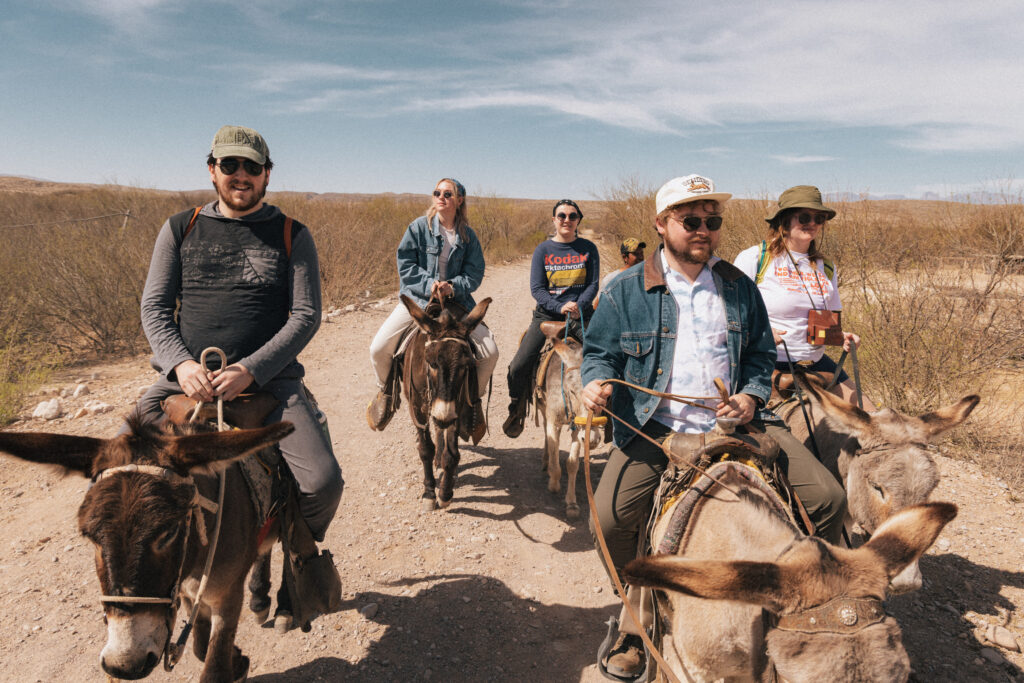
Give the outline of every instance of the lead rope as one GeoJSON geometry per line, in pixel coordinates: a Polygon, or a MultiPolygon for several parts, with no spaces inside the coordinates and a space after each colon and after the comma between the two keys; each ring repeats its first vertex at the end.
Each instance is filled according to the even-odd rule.
{"type": "MultiPolygon", "coordinates": [[[[226,484],[226,472],[219,472],[218,508],[215,518],[213,537],[210,543],[199,587],[194,598],[193,607],[189,618],[177,640],[173,645],[169,643],[165,653],[164,670],[171,671],[184,652],[184,648],[197,617],[202,597],[207,585],[218,543],[223,513],[226,484]]],[[[220,357],[222,370],[227,366],[226,354],[218,347],[207,347],[200,356],[200,364],[205,370],[207,355],[214,352],[220,357]]],[[[217,396],[218,431],[225,431],[229,429],[223,418],[223,396],[217,396]]],[[[200,401],[189,420],[194,423],[198,418],[199,410],[203,402],[200,401]]]]}
{"type": "MultiPolygon", "coordinates": [[[[611,559],[594,501],[594,495],[590,472],[590,432],[595,419],[593,411],[587,410],[584,426],[584,466],[585,482],[592,523],[606,564],[618,594],[646,647],[671,683],[681,683],[649,636],[634,608],[626,596],[626,592],[611,559]]],[[[607,418],[597,418],[601,424],[607,424],[607,418]]],[[[646,435],[640,434],[650,440],[646,435]]]]}
{"type": "MultiPolygon", "coordinates": [[[[560,368],[560,387],[565,413],[566,422],[570,427],[572,437],[575,438],[578,427],[574,421],[570,402],[565,390],[565,362],[560,359],[561,363],[560,368]]],[[[586,327],[581,313],[580,322],[582,341],[585,345],[586,333],[586,327]]],[[[569,320],[567,320],[564,330],[563,340],[567,343],[570,337],[569,328],[569,320]]]]}

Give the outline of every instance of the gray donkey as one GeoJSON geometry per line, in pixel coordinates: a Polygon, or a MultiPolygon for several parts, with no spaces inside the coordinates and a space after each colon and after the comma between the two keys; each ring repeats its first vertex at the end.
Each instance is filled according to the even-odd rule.
{"type": "MultiPolygon", "coordinates": [[[[542,324],[541,329],[548,338],[552,351],[551,359],[545,359],[543,352],[535,398],[535,414],[544,427],[545,439],[542,462],[542,469],[548,473],[548,490],[557,494],[561,489],[561,472],[559,443],[563,427],[569,426],[571,442],[566,464],[567,482],[565,501],[567,519],[579,518],[580,509],[576,497],[576,481],[585,431],[574,427],[573,420],[578,411],[583,412],[581,400],[582,386],[580,371],[582,359],[582,347],[574,338],[563,339],[565,323],[552,322],[542,324]]],[[[602,428],[591,428],[591,448],[596,447],[602,440],[602,428]]]]}
{"type": "MultiPolygon", "coordinates": [[[[956,403],[915,417],[887,408],[868,413],[824,390],[811,379],[801,383],[809,397],[809,416],[814,429],[815,442],[821,451],[823,461],[843,483],[847,493],[849,518],[867,535],[872,535],[884,521],[905,507],[926,502],[939,481],[939,470],[925,445],[965,421],[981,399],[976,395],[966,396],[956,403]]],[[[896,594],[919,589],[923,580],[916,560],[893,580],[890,590],[896,594]]],[[[780,413],[796,437],[811,446],[806,424],[799,408],[795,406],[780,413]]]]}

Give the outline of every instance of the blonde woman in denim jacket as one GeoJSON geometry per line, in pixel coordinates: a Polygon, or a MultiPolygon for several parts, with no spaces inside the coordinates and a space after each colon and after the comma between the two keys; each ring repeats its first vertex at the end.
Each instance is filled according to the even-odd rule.
{"type": "MultiPolygon", "coordinates": [[[[471,293],[479,287],[484,277],[485,263],[480,242],[466,219],[466,194],[464,186],[454,178],[443,178],[435,186],[432,203],[425,215],[418,218],[409,225],[397,248],[397,265],[400,281],[400,293],[408,296],[423,308],[433,295],[449,298],[469,311],[476,305],[471,293]]],[[[396,397],[391,395],[386,385],[394,354],[404,334],[414,323],[405,306],[399,303],[378,331],[370,345],[370,355],[379,390],[367,409],[367,420],[372,429],[383,430],[394,414],[396,397]]],[[[478,441],[486,427],[480,398],[485,392],[498,358],[497,346],[489,329],[481,322],[471,335],[476,355],[478,387],[477,399],[474,404],[474,440],[478,441]]]]}

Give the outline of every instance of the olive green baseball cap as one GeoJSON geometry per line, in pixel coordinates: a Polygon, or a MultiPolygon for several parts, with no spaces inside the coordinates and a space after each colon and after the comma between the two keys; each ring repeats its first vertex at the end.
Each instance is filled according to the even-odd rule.
{"type": "Polygon", "coordinates": [[[777,209],[773,215],[765,220],[770,224],[785,210],[796,208],[805,208],[825,212],[830,220],[835,217],[836,211],[823,205],[821,192],[817,187],[806,185],[790,187],[780,195],[777,209]]]}
{"type": "Polygon", "coordinates": [[[269,152],[267,145],[263,137],[253,129],[239,126],[223,126],[217,132],[213,140],[211,148],[211,155],[217,159],[228,157],[239,157],[251,160],[262,165],[266,163],[269,152]]]}

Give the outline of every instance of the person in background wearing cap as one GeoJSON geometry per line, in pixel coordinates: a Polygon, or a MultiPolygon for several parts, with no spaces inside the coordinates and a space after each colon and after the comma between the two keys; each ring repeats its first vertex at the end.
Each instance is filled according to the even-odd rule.
{"type": "MultiPolygon", "coordinates": [[[[407,295],[423,308],[432,297],[451,298],[469,312],[476,304],[471,294],[479,287],[484,277],[485,263],[480,241],[466,219],[466,188],[454,178],[443,178],[435,185],[432,202],[426,214],[418,218],[408,226],[398,246],[397,261],[401,293],[407,295]]],[[[384,429],[394,414],[396,406],[394,387],[399,386],[392,376],[394,355],[403,336],[416,323],[400,301],[370,343],[370,353],[379,391],[367,407],[366,418],[371,428],[379,431],[384,429]]],[[[476,444],[485,434],[487,426],[480,399],[484,395],[498,358],[498,350],[490,329],[482,323],[477,325],[471,335],[475,353],[478,390],[473,396],[472,415],[460,420],[461,437],[476,444]]]]}
{"type": "MultiPolygon", "coordinates": [[[[723,205],[732,195],[715,191],[713,180],[695,174],[670,180],[657,193],[655,226],[663,241],[642,267],[629,269],[609,284],[587,332],[581,369],[584,407],[599,414],[605,406],[632,426],[660,444],[671,432],[702,433],[710,431],[718,418],[730,418],[740,425],[754,421],[777,440],[788,461],[788,475],[822,536],[834,543],[839,540],[846,507],[845,492],[836,480],[773,414],[762,409],[770,394],[770,375],[776,359],[775,347],[765,308],[755,284],[733,265],[713,255],[720,238],[723,205]],[[713,380],[720,377],[728,388],[729,398],[702,401],[711,411],[664,399],[620,385],[601,385],[603,379],[622,379],[655,391],[694,396],[718,396],[713,380]]],[[[617,573],[638,553],[640,529],[650,516],[652,500],[668,461],[659,447],[635,436],[626,426],[613,421],[613,445],[595,495],[598,517],[617,573]]],[[[599,668],[622,681],[633,680],[646,669],[643,644],[631,621],[622,613],[618,638],[599,662],[599,668]]],[[[630,591],[627,599],[638,605],[641,591],[630,591]]]]}
{"type": "MultiPolygon", "coordinates": [[[[789,188],[780,196],[778,210],[767,220],[768,226],[767,240],[738,254],[733,264],[756,282],[764,300],[778,351],[777,371],[790,373],[790,361],[810,371],[835,373],[838,365],[824,353],[824,346],[808,343],[808,314],[811,309],[835,311],[841,310],[835,269],[820,250],[822,234],[828,221],[835,217],[836,211],[823,205],[820,190],[816,187],[804,185],[789,188]]],[[[839,382],[831,391],[852,403],[856,403],[856,387],[845,372],[840,370],[839,382]]],[[[844,349],[849,351],[851,344],[859,347],[860,337],[850,332],[844,332],[844,349]]],[[[864,410],[873,411],[877,408],[864,396],[864,410]]]]}
{"type": "Polygon", "coordinates": [[[169,395],[184,393],[191,398],[211,402],[218,396],[229,402],[244,391],[268,391],[279,403],[267,418],[267,424],[284,420],[293,423],[296,430],[278,444],[298,485],[300,510],[314,538],[321,543],[340,501],[344,484],[340,468],[301,383],[305,371],[296,358],[313,337],[321,323],[321,292],[317,252],[310,230],[297,221],[289,221],[278,208],[263,202],[273,165],[264,138],[252,129],[226,125],[216,133],[206,164],[218,198],[195,211],[190,209],[168,218],[157,236],[141,303],[142,326],[154,352],[153,362],[161,378],[141,398],[136,409],[143,421],[156,421],[162,414],[160,402],[169,395]],[[227,356],[227,365],[209,372],[197,362],[203,349],[218,346],[227,356]],[[175,317],[176,300],[180,300],[180,309],[175,317]]]}
{"type": "Polygon", "coordinates": [[[600,297],[612,280],[621,273],[644,260],[644,250],[647,245],[636,238],[631,237],[623,240],[620,245],[620,252],[624,265],[620,268],[607,274],[601,279],[598,294],[594,301],[594,307],[598,307],[600,297]]]}
{"type": "Polygon", "coordinates": [[[532,389],[537,363],[546,338],[540,329],[541,323],[547,321],[567,321],[569,333],[578,339],[583,337],[582,325],[586,325],[593,312],[592,303],[598,289],[599,257],[596,245],[591,241],[578,237],[578,226],[584,215],[577,203],[570,199],[561,199],[552,208],[553,236],[536,247],[532,259],[530,277],[531,294],[537,302],[530,325],[520,342],[519,347],[509,366],[507,378],[510,398],[509,414],[503,425],[503,431],[510,438],[517,438],[522,432],[532,389]]]}

